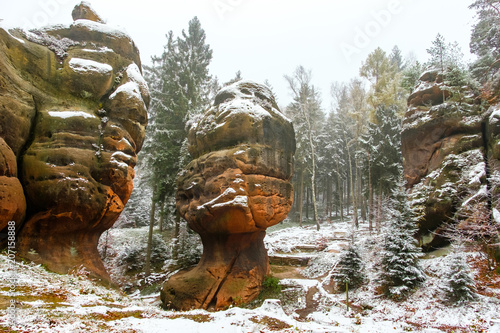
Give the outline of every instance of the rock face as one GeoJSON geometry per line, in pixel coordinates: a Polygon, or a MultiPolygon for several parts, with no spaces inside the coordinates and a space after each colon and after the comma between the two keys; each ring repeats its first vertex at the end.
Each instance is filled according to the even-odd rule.
{"type": "Polygon", "coordinates": [[[178,180],[177,208],[193,230],[200,234],[204,248],[200,263],[193,269],[181,272],[171,277],[163,286],[161,298],[165,306],[177,309],[204,308],[213,307],[219,310],[233,303],[251,301],[259,294],[264,276],[268,274],[269,268],[267,253],[263,243],[266,228],[278,223],[286,217],[292,205],[293,190],[289,181],[293,174],[292,161],[295,150],[295,137],[291,122],[281,114],[269,88],[252,82],[241,81],[223,89],[217,94],[214,104],[189,131],[189,150],[194,159],[186,168],[178,180]]]}
{"type": "Polygon", "coordinates": [[[97,244],[101,233],[111,227],[122,210],[132,191],[136,156],[144,140],[149,94],[147,86],[142,76],[138,50],[128,36],[105,25],[86,3],[82,3],[72,12],[76,20],[70,27],[57,26],[30,32],[0,29],[0,213],[0,230],[10,220],[14,220],[18,227],[17,250],[20,256],[45,264],[53,271],[65,273],[82,265],[97,276],[106,278],[107,274],[97,251],[97,244]]]}
{"type": "Polygon", "coordinates": [[[463,91],[460,98],[452,95],[450,88],[445,86],[437,72],[427,72],[422,75],[419,85],[408,100],[409,106],[404,119],[402,137],[402,149],[404,160],[404,171],[408,186],[411,190],[414,205],[422,210],[423,217],[420,221],[419,237],[425,250],[445,245],[443,230],[448,223],[452,222],[465,225],[492,216],[492,209],[499,204],[487,194],[498,184],[499,177],[492,177],[500,171],[498,160],[499,156],[497,144],[500,132],[500,128],[495,107],[485,110],[469,91],[463,91]],[[443,92],[446,100],[443,104],[443,92]]]}

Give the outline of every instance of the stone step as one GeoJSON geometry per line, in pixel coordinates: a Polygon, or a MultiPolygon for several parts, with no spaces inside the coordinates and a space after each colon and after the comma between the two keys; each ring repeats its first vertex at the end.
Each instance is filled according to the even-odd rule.
{"type": "Polygon", "coordinates": [[[269,256],[269,260],[270,264],[274,265],[287,266],[307,266],[310,260],[313,256],[305,254],[299,255],[281,255],[277,254],[275,255],[269,256]]]}
{"type": "Polygon", "coordinates": [[[326,245],[320,245],[302,244],[304,245],[299,245],[293,248],[295,250],[299,252],[307,252],[305,253],[314,252],[318,252],[323,251],[326,247],[326,245]]]}

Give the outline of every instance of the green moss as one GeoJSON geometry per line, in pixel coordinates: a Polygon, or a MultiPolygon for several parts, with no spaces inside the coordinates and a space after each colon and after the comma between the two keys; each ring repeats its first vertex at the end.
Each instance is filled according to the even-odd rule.
{"type": "Polygon", "coordinates": [[[224,289],[225,289],[231,294],[238,294],[242,291],[244,290],[247,285],[247,283],[245,279],[236,279],[232,280],[228,283],[227,281],[224,285],[224,289]]]}
{"type": "Polygon", "coordinates": [[[286,323],[275,318],[270,317],[266,316],[255,316],[248,319],[251,321],[260,325],[264,325],[271,331],[282,331],[282,330],[291,328],[292,326],[286,323]]]}
{"type": "Polygon", "coordinates": [[[138,310],[134,311],[109,311],[104,314],[100,313],[92,313],[84,317],[85,319],[93,321],[113,321],[131,317],[140,319],[143,318],[143,311],[141,310],[138,310]]]}
{"type": "Polygon", "coordinates": [[[179,319],[179,318],[191,320],[200,323],[204,323],[212,321],[212,317],[210,315],[202,314],[178,314],[180,315],[175,315],[168,317],[171,319],[179,319]]]}
{"type": "Polygon", "coordinates": [[[282,290],[282,287],[278,278],[271,276],[265,276],[263,281],[262,286],[263,287],[260,294],[259,295],[259,299],[263,299],[261,300],[272,298],[279,298],[280,295],[282,290]]]}

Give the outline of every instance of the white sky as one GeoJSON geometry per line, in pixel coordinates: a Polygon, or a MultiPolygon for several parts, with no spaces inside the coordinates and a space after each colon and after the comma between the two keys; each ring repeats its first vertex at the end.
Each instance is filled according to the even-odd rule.
{"type": "MultiPolygon", "coordinates": [[[[166,42],[165,34],[172,29],[177,37],[194,16],[198,16],[207,35],[207,41],[213,50],[213,60],[209,71],[223,82],[229,80],[240,69],[244,78],[260,82],[268,79],[275,91],[279,104],[284,106],[292,99],[282,75],[292,73],[299,64],[312,71],[313,83],[321,91],[324,108],[330,108],[330,84],[335,81],[347,81],[358,75],[361,64],[378,45],[389,54],[394,45],[398,45],[405,57],[412,52],[419,61],[427,60],[426,50],[439,32],[448,42],[457,41],[468,56],[471,25],[474,21],[474,12],[466,8],[473,0],[175,0],[156,1],[150,0],[88,0],[98,13],[111,25],[126,31],[134,40],[140,49],[143,63],[148,64],[152,55],[160,55],[166,42]]],[[[12,1],[2,0],[0,7],[0,17],[7,26],[36,27],[48,24],[71,23],[71,10],[80,0],[32,0],[12,1]]]]}

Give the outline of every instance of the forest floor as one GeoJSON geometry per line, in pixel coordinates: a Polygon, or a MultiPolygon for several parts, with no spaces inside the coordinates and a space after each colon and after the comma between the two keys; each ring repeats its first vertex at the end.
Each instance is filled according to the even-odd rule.
{"type": "MultiPolygon", "coordinates": [[[[460,305],[445,303],[442,288],[447,262],[446,250],[428,254],[419,261],[427,276],[427,281],[404,301],[396,302],[383,297],[376,282],[380,240],[368,234],[367,225],[361,224],[357,243],[366,267],[368,283],[362,287],[349,293],[349,311],[346,305],[346,294],[338,291],[331,279],[339,254],[348,244],[349,224],[339,222],[324,222],[318,232],[313,224],[300,227],[287,223],[282,223],[270,229],[265,240],[270,259],[272,275],[280,279],[282,290],[275,298],[242,307],[232,307],[223,311],[213,312],[198,310],[184,312],[166,311],[160,307],[159,294],[142,295],[138,292],[128,295],[119,290],[105,287],[88,279],[84,271],[61,275],[47,271],[43,266],[17,260],[13,269],[4,252],[0,256],[0,332],[201,332],[205,333],[287,332],[463,332],[500,332],[500,274],[488,270],[480,253],[471,252],[465,254],[476,276],[478,297],[476,301],[460,305]],[[15,292],[11,294],[7,276],[16,275],[15,292]],[[6,312],[11,300],[15,300],[15,312],[6,312]]],[[[145,228],[135,229],[112,229],[115,240],[125,233],[147,232],[145,228]]]]}

